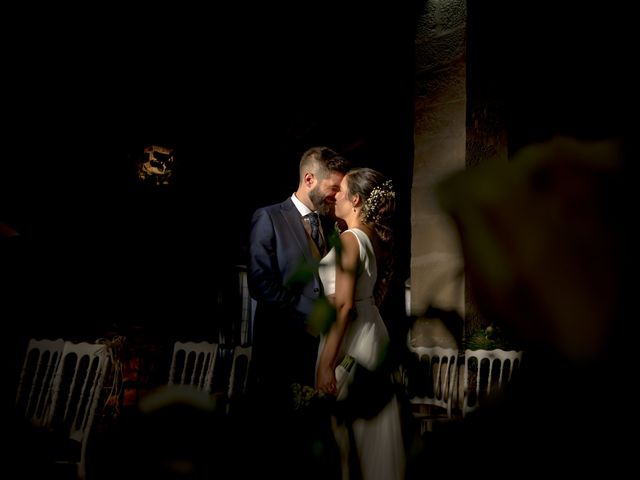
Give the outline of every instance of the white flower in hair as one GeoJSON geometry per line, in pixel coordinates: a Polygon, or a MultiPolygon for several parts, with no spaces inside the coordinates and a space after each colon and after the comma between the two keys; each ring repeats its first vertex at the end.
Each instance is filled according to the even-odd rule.
{"type": "Polygon", "coordinates": [[[387,180],[380,185],[373,188],[369,196],[364,203],[362,211],[362,217],[365,222],[370,223],[379,223],[382,219],[380,213],[380,208],[383,202],[396,197],[393,188],[392,180],[387,180]]]}

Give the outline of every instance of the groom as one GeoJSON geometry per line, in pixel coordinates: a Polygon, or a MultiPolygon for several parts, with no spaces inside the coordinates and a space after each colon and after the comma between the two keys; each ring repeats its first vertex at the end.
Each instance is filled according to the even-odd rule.
{"type": "MultiPolygon", "coordinates": [[[[315,368],[319,341],[318,334],[309,323],[309,316],[315,301],[323,295],[317,267],[318,262],[326,252],[335,219],[332,217],[336,194],[339,190],[341,181],[348,168],[348,162],[336,152],[326,147],[312,147],[303,154],[299,166],[299,186],[291,196],[281,203],[260,208],[253,214],[250,233],[248,269],[249,294],[257,301],[254,323],[254,335],[252,363],[257,398],[266,414],[286,420],[285,425],[292,427],[290,434],[297,437],[304,425],[293,412],[292,385],[313,388],[315,384],[315,368]],[[313,218],[314,213],[319,214],[319,226],[313,218]]],[[[304,438],[291,438],[291,444],[297,449],[305,444],[304,438]]]]}

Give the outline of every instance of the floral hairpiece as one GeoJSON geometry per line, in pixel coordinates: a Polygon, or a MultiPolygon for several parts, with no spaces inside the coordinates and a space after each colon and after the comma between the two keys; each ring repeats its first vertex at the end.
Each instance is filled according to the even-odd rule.
{"type": "Polygon", "coordinates": [[[362,210],[362,217],[365,222],[370,223],[379,223],[381,220],[380,208],[383,200],[387,200],[395,198],[395,192],[393,189],[393,185],[391,180],[387,180],[380,185],[373,188],[370,194],[364,203],[362,210]]]}

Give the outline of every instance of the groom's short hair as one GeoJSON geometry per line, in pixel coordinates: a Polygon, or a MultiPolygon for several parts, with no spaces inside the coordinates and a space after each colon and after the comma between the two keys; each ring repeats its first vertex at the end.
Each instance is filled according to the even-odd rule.
{"type": "Polygon", "coordinates": [[[328,147],[320,146],[316,146],[310,148],[304,152],[300,161],[299,174],[301,180],[306,172],[312,172],[320,179],[324,179],[332,172],[336,172],[344,174],[349,170],[349,163],[342,155],[328,147]]]}

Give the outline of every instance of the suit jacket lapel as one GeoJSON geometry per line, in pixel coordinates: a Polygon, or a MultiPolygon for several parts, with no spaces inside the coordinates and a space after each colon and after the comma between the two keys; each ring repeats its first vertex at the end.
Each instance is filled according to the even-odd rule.
{"type": "Polygon", "coordinates": [[[315,262],[317,261],[312,252],[310,243],[305,231],[300,214],[293,203],[293,202],[290,198],[282,204],[281,212],[288,226],[300,249],[308,262],[315,262]]]}

